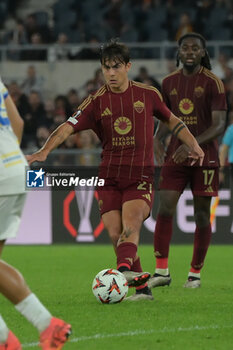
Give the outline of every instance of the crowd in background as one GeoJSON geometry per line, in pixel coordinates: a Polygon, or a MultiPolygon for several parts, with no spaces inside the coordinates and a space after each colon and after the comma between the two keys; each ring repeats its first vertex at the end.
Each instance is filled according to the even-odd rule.
{"type": "MultiPolygon", "coordinates": [[[[56,54],[56,59],[99,59],[99,53],[97,47],[101,41],[105,41],[112,37],[118,37],[125,42],[138,42],[170,40],[174,41],[187,32],[196,31],[204,35],[207,40],[233,39],[233,2],[229,0],[206,0],[198,1],[186,0],[185,2],[177,0],[87,0],[83,1],[75,0],[57,0],[53,6],[53,20],[52,25],[45,11],[30,14],[18,20],[16,8],[20,1],[1,2],[2,30],[4,27],[3,4],[12,4],[5,6],[6,16],[10,10],[16,24],[10,29],[3,30],[0,43],[9,45],[8,59],[16,61],[26,60],[31,62],[28,66],[27,75],[22,83],[13,81],[8,84],[8,89],[24,120],[25,124],[22,148],[34,150],[42,146],[47,138],[54,129],[72,115],[84,98],[98,89],[104,83],[101,69],[96,70],[92,79],[86,82],[81,91],[73,87],[64,95],[59,95],[48,99],[43,93],[44,78],[36,70],[36,66],[33,61],[47,60],[47,49],[35,50],[28,49],[20,51],[12,49],[10,44],[30,44],[34,45],[57,43],[56,54]],[[64,43],[95,43],[96,47],[73,51],[67,48],[64,43]]],[[[228,116],[233,113],[233,67],[230,60],[231,52],[226,49],[219,54],[218,63],[214,65],[213,72],[224,81],[227,94],[229,110],[228,116]]],[[[100,146],[99,141],[92,131],[85,131],[79,134],[71,136],[61,147],[65,149],[95,149],[100,146]]],[[[146,67],[141,67],[133,79],[160,88],[160,84],[155,77],[149,75],[146,67]]],[[[79,161],[84,164],[92,164],[92,157],[84,157],[79,161]]],[[[174,55],[171,60],[172,64],[170,71],[175,69],[174,55]]]]}
{"type": "MultiPolygon", "coordinates": [[[[97,69],[94,73],[93,78],[87,81],[81,89],[82,91],[72,87],[65,95],[57,95],[52,98],[46,98],[43,93],[43,85],[44,79],[37,71],[35,65],[29,65],[27,69],[27,74],[21,85],[16,81],[9,82],[8,89],[25,123],[22,144],[22,149],[35,149],[40,148],[53,130],[75,112],[78,106],[89,94],[94,92],[104,84],[104,81],[101,69],[97,69]]],[[[233,113],[233,69],[229,63],[229,58],[225,53],[221,53],[219,57],[218,63],[213,66],[213,72],[223,80],[226,89],[229,109],[229,113],[233,113]]],[[[76,135],[73,135],[60,147],[64,149],[72,149],[76,148],[83,149],[92,149],[100,146],[99,141],[92,131],[85,131],[76,135]]],[[[147,68],[142,65],[133,80],[139,81],[155,87],[160,90],[160,84],[154,76],[149,75],[147,68]]]]}
{"type": "MultiPolygon", "coordinates": [[[[57,43],[57,59],[98,59],[98,49],[94,46],[113,37],[119,37],[123,42],[175,41],[186,32],[196,31],[204,35],[207,40],[233,40],[233,2],[229,0],[201,0],[197,1],[189,0],[184,1],[176,0],[87,0],[57,0],[51,8],[52,19],[45,10],[32,13],[20,19],[16,16],[17,1],[13,1],[14,6],[9,7],[13,21],[10,29],[4,28],[4,17],[1,23],[2,28],[1,43],[10,46],[14,44],[24,45],[30,44],[36,48],[42,44],[57,43]],[[67,49],[64,45],[70,43],[86,43],[93,44],[93,48],[89,49],[85,48],[74,50],[67,49]]],[[[16,51],[9,47],[8,58],[14,60],[47,60],[47,49],[42,49],[16,51]]],[[[12,1],[2,1],[1,5],[7,7],[12,1]]]]}

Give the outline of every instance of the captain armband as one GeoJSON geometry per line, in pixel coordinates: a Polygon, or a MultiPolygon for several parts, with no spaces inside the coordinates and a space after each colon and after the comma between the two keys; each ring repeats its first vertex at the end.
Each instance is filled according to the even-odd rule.
{"type": "Polygon", "coordinates": [[[186,128],[185,124],[181,121],[179,122],[178,122],[171,132],[172,132],[173,135],[177,137],[180,132],[183,128],[186,128]]]}

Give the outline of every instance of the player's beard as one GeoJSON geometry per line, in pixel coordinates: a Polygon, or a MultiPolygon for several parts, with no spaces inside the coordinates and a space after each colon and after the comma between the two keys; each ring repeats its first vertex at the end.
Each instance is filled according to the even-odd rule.
{"type": "Polygon", "coordinates": [[[198,65],[198,64],[193,63],[192,65],[191,65],[184,63],[183,66],[185,69],[186,70],[190,73],[193,73],[196,69],[198,65]]]}

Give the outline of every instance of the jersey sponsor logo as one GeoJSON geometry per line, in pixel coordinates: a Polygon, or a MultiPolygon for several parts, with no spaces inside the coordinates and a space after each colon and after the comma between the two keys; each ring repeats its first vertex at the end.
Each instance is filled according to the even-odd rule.
{"type": "MultiPolygon", "coordinates": [[[[133,263],[133,258],[125,258],[125,260],[128,260],[131,266],[133,263]]],[[[124,241],[123,239],[122,241],[124,241]]]]}
{"type": "Polygon", "coordinates": [[[170,93],[171,97],[173,95],[177,95],[177,91],[175,87],[170,93]]]}
{"type": "Polygon", "coordinates": [[[148,192],[148,194],[144,194],[141,196],[145,198],[149,201],[151,201],[151,196],[148,192]]]}
{"type": "Polygon", "coordinates": [[[159,251],[155,251],[154,255],[156,256],[154,257],[161,257],[162,255],[159,251]]]}
{"type": "Polygon", "coordinates": [[[179,116],[180,119],[187,125],[197,125],[197,116],[179,116]]]}
{"type": "Polygon", "coordinates": [[[112,115],[112,113],[108,107],[103,111],[104,112],[100,115],[103,117],[104,116],[108,116],[112,115]]]}
{"type": "Polygon", "coordinates": [[[186,115],[192,113],[193,109],[194,109],[194,105],[192,101],[190,99],[186,98],[182,99],[179,103],[179,109],[182,113],[186,115]]]}
{"type": "Polygon", "coordinates": [[[73,114],[70,118],[69,117],[67,121],[68,121],[74,125],[76,125],[78,122],[78,117],[81,115],[82,111],[83,110],[77,110],[77,111],[73,113],[73,114]]]}
{"type": "Polygon", "coordinates": [[[76,125],[78,122],[78,120],[73,117],[70,117],[70,119],[69,117],[67,121],[73,124],[74,125],[76,125]]]}
{"type": "Polygon", "coordinates": [[[208,188],[204,191],[208,193],[214,192],[212,186],[208,186],[208,188]]]}
{"type": "Polygon", "coordinates": [[[135,137],[133,136],[129,136],[123,137],[125,136],[121,136],[119,137],[113,137],[112,140],[112,145],[115,146],[121,146],[119,147],[126,146],[134,146],[135,144],[135,137]]]}
{"type": "Polygon", "coordinates": [[[138,100],[139,101],[134,102],[133,107],[134,105],[135,110],[139,113],[143,113],[142,112],[144,109],[144,103],[138,100]]]}
{"type": "Polygon", "coordinates": [[[37,171],[35,170],[27,170],[26,177],[26,186],[30,188],[35,187],[44,187],[44,176],[45,172],[41,169],[37,171]]]}
{"type": "Polygon", "coordinates": [[[204,88],[200,86],[199,86],[195,88],[194,91],[195,96],[199,98],[200,97],[204,94],[204,88]]]}
{"type": "Polygon", "coordinates": [[[129,133],[131,131],[132,127],[132,122],[126,117],[122,116],[122,117],[117,118],[115,122],[114,123],[114,128],[117,133],[121,135],[125,135],[129,133]]]}

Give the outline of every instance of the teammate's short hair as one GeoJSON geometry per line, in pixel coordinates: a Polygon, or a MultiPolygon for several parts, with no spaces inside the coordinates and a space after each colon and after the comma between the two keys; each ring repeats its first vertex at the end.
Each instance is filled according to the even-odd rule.
{"type": "Polygon", "coordinates": [[[118,38],[112,38],[110,41],[102,45],[100,49],[100,60],[101,64],[103,64],[107,61],[119,61],[122,63],[127,64],[130,60],[130,54],[129,49],[127,46],[122,43],[118,42],[118,38]]]}

